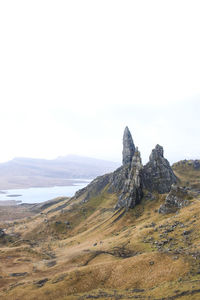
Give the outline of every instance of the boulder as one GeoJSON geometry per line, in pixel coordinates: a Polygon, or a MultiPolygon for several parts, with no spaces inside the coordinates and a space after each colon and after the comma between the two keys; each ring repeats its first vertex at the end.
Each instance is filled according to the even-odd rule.
{"type": "Polygon", "coordinates": [[[160,213],[164,214],[173,212],[180,208],[187,206],[189,203],[188,199],[189,201],[190,196],[188,193],[188,192],[187,188],[180,187],[173,184],[169,193],[166,197],[165,202],[164,204],[160,206],[159,210],[159,214],[160,213]]]}
{"type": "Polygon", "coordinates": [[[20,273],[13,273],[9,274],[9,276],[14,277],[22,277],[28,275],[28,273],[26,272],[22,272],[20,273]]]}
{"type": "Polygon", "coordinates": [[[194,169],[200,169],[200,160],[194,160],[193,163],[194,169]]]}
{"type": "Polygon", "coordinates": [[[0,229],[0,237],[4,237],[6,235],[3,229],[1,227],[0,229]]]}

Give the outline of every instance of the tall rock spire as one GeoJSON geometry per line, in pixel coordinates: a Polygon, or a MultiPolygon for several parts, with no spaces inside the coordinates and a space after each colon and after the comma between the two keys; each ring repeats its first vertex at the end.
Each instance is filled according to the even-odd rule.
{"type": "Polygon", "coordinates": [[[123,142],[123,165],[130,164],[134,155],[135,151],[135,146],[130,132],[128,127],[126,125],[125,131],[124,129],[123,142]]]}
{"type": "Polygon", "coordinates": [[[120,207],[124,207],[127,209],[135,207],[136,204],[139,204],[143,196],[142,177],[142,167],[143,169],[140,153],[137,147],[136,147],[134,155],[132,159],[132,160],[127,178],[124,178],[124,182],[122,191],[118,199],[118,201],[115,207],[115,209],[122,208],[120,207]]]}

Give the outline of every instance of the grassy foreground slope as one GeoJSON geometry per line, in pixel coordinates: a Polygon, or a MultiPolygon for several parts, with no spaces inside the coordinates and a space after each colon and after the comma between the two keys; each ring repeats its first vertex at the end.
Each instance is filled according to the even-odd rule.
{"type": "Polygon", "coordinates": [[[101,194],[91,199],[86,203],[81,203],[81,197],[74,201],[65,199],[47,208],[40,213],[30,217],[5,224],[7,236],[1,239],[0,252],[0,299],[18,300],[29,299],[49,300],[54,299],[152,299],[200,299],[200,194],[193,192],[194,198],[190,201],[190,205],[182,209],[177,213],[165,215],[158,214],[157,210],[164,201],[165,195],[155,195],[152,201],[144,197],[143,202],[127,212],[123,209],[115,212],[113,208],[117,200],[117,195],[107,193],[106,188],[101,194]]]}

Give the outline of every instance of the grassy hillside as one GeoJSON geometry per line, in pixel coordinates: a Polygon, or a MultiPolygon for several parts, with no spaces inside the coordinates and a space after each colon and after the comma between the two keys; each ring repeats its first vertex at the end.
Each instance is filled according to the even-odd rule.
{"type": "Polygon", "coordinates": [[[114,211],[113,208],[117,200],[117,195],[108,193],[106,187],[103,192],[86,203],[81,203],[81,198],[74,200],[62,198],[59,202],[42,209],[40,213],[26,218],[0,225],[6,227],[7,236],[1,238],[0,253],[0,299],[12,300],[39,299],[44,300],[59,299],[150,299],[154,300],[173,299],[200,299],[200,195],[194,191],[189,206],[182,209],[177,213],[165,215],[158,214],[158,209],[165,199],[165,195],[154,194],[154,200],[145,198],[135,208],[128,211],[122,210],[114,211]]]}
{"type": "Polygon", "coordinates": [[[200,190],[200,161],[196,160],[182,160],[184,161],[180,161],[174,164],[173,165],[172,167],[176,175],[179,179],[182,185],[187,186],[200,190]]]}

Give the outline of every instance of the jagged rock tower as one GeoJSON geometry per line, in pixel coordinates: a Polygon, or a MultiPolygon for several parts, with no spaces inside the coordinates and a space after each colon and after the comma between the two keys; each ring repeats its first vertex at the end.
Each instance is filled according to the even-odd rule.
{"type": "Polygon", "coordinates": [[[122,151],[123,159],[123,165],[130,164],[132,160],[132,158],[135,152],[135,146],[130,132],[128,127],[126,127],[124,131],[123,140],[123,153],[122,151]]]}
{"type": "Polygon", "coordinates": [[[167,193],[170,191],[172,184],[176,183],[176,177],[167,159],[164,158],[163,153],[164,155],[163,147],[159,145],[156,145],[155,149],[153,149],[151,154],[149,158],[149,162],[144,166],[143,173],[143,179],[144,187],[151,192],[155,191],[162,194],[163,193],[167,193]]]}
{"type": "Polygon", "coordinates": [[[107,192],[112,193],[116,193],[118,196],[118,200],[115,209],[124,208],[128,209],[136,206],[142,199],[144,190],[151,192],[166,193],[170,191],[172,184],[175,184],[177,180],[169,163],[163,156],[163,147],[158,145],[153,149],[148,162],[144,167],[142,164],[141,157],[137,147],[135,147],[131,134],[127,126],[124,131],[123,140],[123,153],[122,166],[112,173],[98,177],[94,180],[85,188],[79,191],[75,194],[75,198],[82,197],[82,203],[87,202],[92,197],[100,193],[106,188],[107,192]]]}
{"type": "Polygon", "coordinates": [[[142,164],[140,154],[137,147],[130,163],[130,167],[129,171],[128,178],[125,180],[123,189],[121,194],[119,197],[118,202],[115,208],[117,209],[123,207],[127,209],[129,208],[133,208],[134,206],[140,202],[143,196],[142,183],[142,177],[141,173],[142,169],[142,164]]]}
{"type": "Polygon", "coordinates": [[[153,149],[149,159],[149,162],[143,167],[141,160],[140,153],[135,146],[130,132],[127,126],[124,131],[123,142],[123,166],[119,169],[114,172],[111,182],[114,184],[114,191],[117,191],[119,195],[118,201],[115,207],[117,209],[123,207],[127,209],[132,208],[142,200],[143,194],[143,190],[146,190],[150,192],[166,193],[170,191],[172,184],[176,183],[176,178],[170,165],[168,161],[163,157],[164,152],[162,146],[158,145],[153,149]]]}
{"type": "Polygon", "coordinates": [[[142,185],[142,175],[141,177],[142,164],[139,150],[135,146],[130,132],[127,126],[124,131],[123,140],[123,165],[120,174],[119,179],[122,187],[118,201],[115,208],[117,209],[123,207],[127,209],[132,208],[141,201],[143,196],[142,185]]]}

